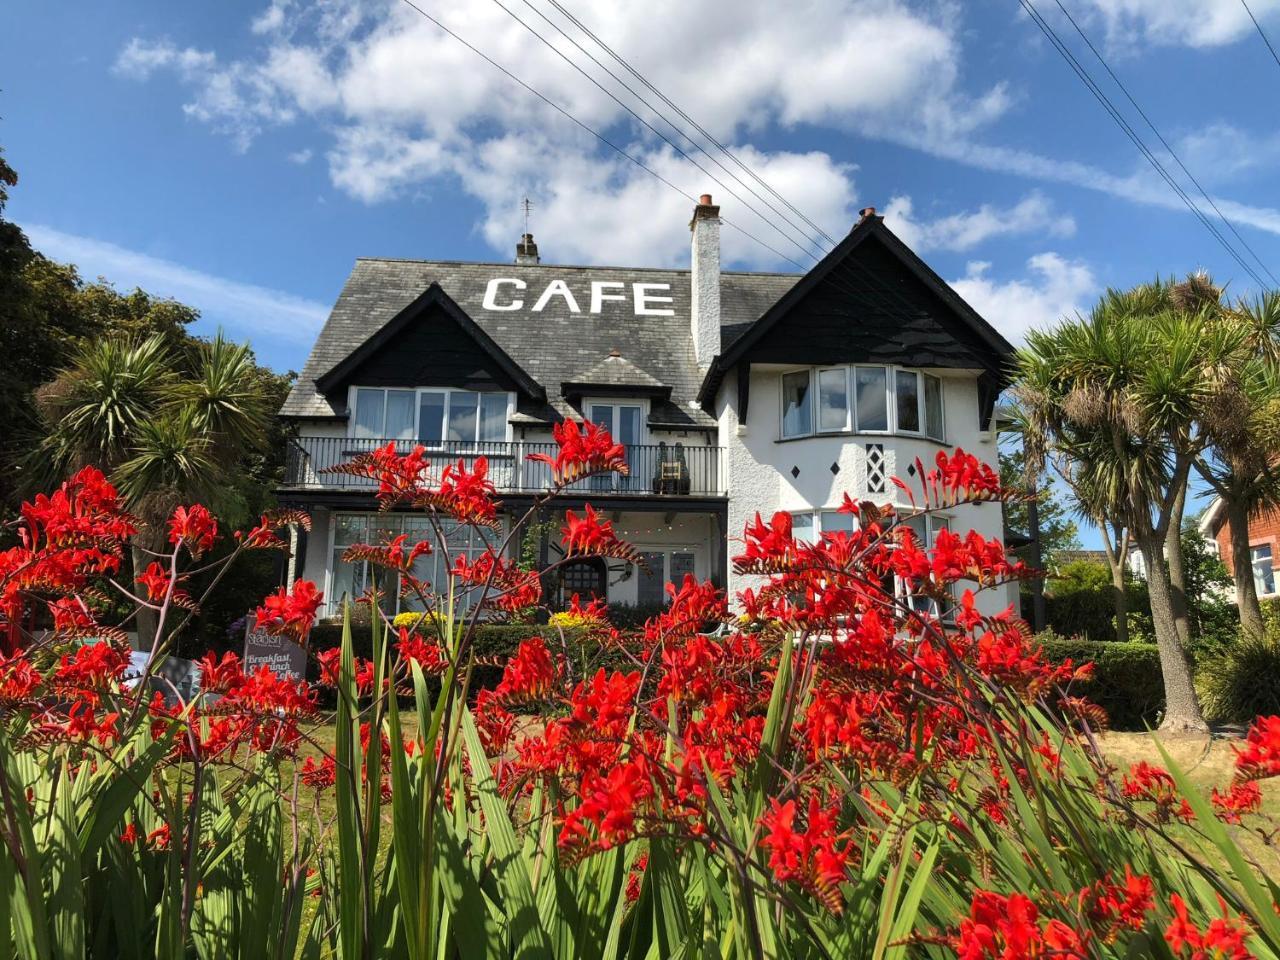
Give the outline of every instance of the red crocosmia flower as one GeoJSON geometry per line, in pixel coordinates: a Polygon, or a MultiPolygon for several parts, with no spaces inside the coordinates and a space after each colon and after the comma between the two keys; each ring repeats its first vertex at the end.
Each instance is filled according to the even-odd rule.
{"type": "Polygon", "coordinates": [[[317,659],[320,669],[320,683],[325,686],[333,687],[337,685],[340,671],[342,653],[340,647],[318,652],[317,659]]]}
{"type": "Polygon", "coordinates": [[[258,629],[266,629],[269,633],[293,636],[299,643],[304,642],[313,624],[318,611],[323,601],[323,594],[312,581],[297,579],[291,592],[282,587],[274,594],[267,597],[256,613],[256,624],[258,629]]]}
{"type": "Polygon", "coordinates": [[[22,652],[16,652],[10,656],[0,653],[0,700],[17,701],[26,700],[40,685],[44,679],[22,652]]]}
{"type": "Polygon", "coordinates": [[[118,712],[105,713],[100,718],[96,715],[94,705],[86,699],[72,705],[64,722],[46,722],[43,726],[44,733],[56,737],[63,737],[75,741],[95,741],[102,746],[107,746],[116,740],[118,735],[117,728],[118,712]]]}
{"type": "Polygon", "coordinates": [[[425,675],[441,675],[447,671],[449,662],[444,651],[439,645],[427,642],[424,638],[416,633],[411,633],[408,628],[402,626],[399,630],[399,640],[394,644],[403,664],[417,663],[425,675]]]}
{"type": "Polygon", "coordinates": [[[1229,823],[1239,824],[1243,815],[1259,812],[1262,802],[1261,789],[1256,781],[1237,781],[1223,794],[1214,788],[1211,795],[1211,800],[1220,818],[1229,823]]]}
{"type": "Polygon", "coordinates": [[[494,692],[499,701],[505,703],[538,701],[548,696],[559,675],[559,671],[542,637],[534,637],[522,642],[506,665],[502,678],[494,692]]]}
{"type": "Polygon", "coordinates": [[[169,590],[171,582],[169,574],[159,562],[153,561],[147,567],[143,573],[136,577],[136,581],[146,589],[146,597],[150,602],[157,603],[163,601],[169,590]]]}
{"type": "Polygon", "coordinates": [[[1222,916],[1213,919],[1203,931],[1189,917],[1186,903],[1179,894],[1175,893],[1169,897],[1175,916],[1164,932],[1164,937],[1175,955],[1193,960],[1254,960],[1254,955],[1247,949],[1246,942],[1250,932],[1247,921],[1243,915],[1231,918],[1224,903],[1219,899],[1222,916]]]}
{"type": "Polygon", "coordinates": [[[119,840],[126,845],[135,845],[139,838],[135,822],[130,822],[125,828],[119,836],[119,840]]]}
{"type": "Polygon", "coordinates": [[[213,653],[207,653],[198,663],[201,680],[201,689],[208,692],[224,694],[234,691],[244,682],[245,678],[239,656],[233,652],[227,650],[219,660],[213,653]]]}
{"type": "Polygon", "coordinates": [[[482,524],[491,524],[495,521],[497,504],[494,499],[495,487],[487,477],[488,463],[486,456],[477,456],[470,471],[466,466],[465,461],[460,459],[455,465],[446,465],[441,472],[441,480],[438,493],[431,498],[431,503],[444,512],[465,523],[482,524]]]}
{"type": "Polygon", "coordinates": [[[1142,760],[1131,766],[1130,772],[1122,779],[1122,791],[1125,797],[1134,800],[1150,801],[1156,804],[1156,817],[1159,822],[1166,822],[1174,818],[1190,821],[1194,819],[1194,813],[1186,799],[1177,795],[1173,778],[1166,770],[1142,760]]]}
{"type": "Polygon", "coordinates": [[[207,508],[201,505],[194,505],[189,507],[177,506],[169,522],[169,542],[175,545],[185,544],[192,555],[199,556],[212,546],[217,536],[217,522],[207,508]]]}
{"type": "Polygon", "coordinates": [[[562,530],[562,542],[568,555],[587,555],[609,557],[626,560],[630,562],[638,562],[639,556],[634,547],[618,538],[613,529],[612,522],[604,519],[588,504],[584,504],[584,515],[580,518],[571,510],[566,510],[566,523],[562,530]]]}
{"type": "Polygon", "coordinates": [[[537,453],[528,455],[528,460],[547,464],[551,468],[553,483],[558,486],[570,484],[593,473],[612,472],[626,475],[630,472],[625,457],[625,448],[623,444],[615,442],[607,429],[594,423],[566,420],[553,426],[553,437],[558,447],[556,455],[537,453]]]}
{"type": "Polygon", "coordinates": [[[1005,896],[995,892],[978,890],[973,896],[969,917],[961,921],[958,933],[952,939],[951,944],[960,960],[1031,960],[1035,958],[1059,957],[1065,960],[1082,960],[1086,956],[1081,934],[1055,918],[1041,923],[1037,907],[1028,897],[1016,893],[1005,896]]]}
{"type": "Polygon", "coordinates": [[[1139,931],[1145,924],[1147,915],[1154,907],[1154,884],[1149,876],[1133,873],[1131,868],[1126,864],[1124,885],[1114,883],[1109,874],[1096,884],[1081,891],[1079,898],[1082,910],[1103,934],[1104,939],[1113,940],[1122,927],[1139,931]]]}
{"type": "Polygon", "coordinates": [[[53,678],[55,683],[63,687],[87,690],[101,689],[122,676],[129,663],[128,651],[106,641],[82,645],[74,651],[63,656],[53,678]]]}
{"type": "Polygon", "coordinates": [[[1249,780],[1257,780],[1280,775],[1280,716],[1268,716],[1258,718],[1247,733],[1244,749],[1236,749],[1237,777],[1249,780]]]}
{"type": "Polygon", "coordinates": [[[63,597],[49,603],[48,607],[53,618],[55,630],[60,633],[82,633],[91,629],[95,626],[95,619],[81,600],[71,597],[63,597]]]}

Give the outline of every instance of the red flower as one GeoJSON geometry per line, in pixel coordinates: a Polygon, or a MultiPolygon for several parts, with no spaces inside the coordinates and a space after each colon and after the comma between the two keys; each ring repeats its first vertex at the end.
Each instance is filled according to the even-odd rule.
{"type": "Polygon", "coordinates": [[[1258,717],[1248,732],[1244,749],[1236,749],[1237,778],[1256,780],[1280,775],[1280,716],[1258,717]]]}
{"type": "Polygon", "coordinates": [[[189,507],[177,506],[169,522],[169,542],[176,546],[184,543],[193,556],[199,556],[212,546],[217,536],[217,523],[206,507],[199,505],[189,507]]]}
{"type": "Polygon", "coordinates": [[[276,593],[267,597],[256,612],[256,626],[273,634],[284,634],[292,636],[300,643],[305,642],[323,600],[323,594],[312,581],[297,579],[291,592],[282,586],[276,593]]]}
{"type": "Polygon", "coordinates": [[[569,484],[594,473],[611,472],[627,475],[630,471],[625,459],[625,446],[614,441],[607,429],[594,423],[566,420],[553,426],[553,437],[559,448],[555,456],[539,453],[527,455],[530,461],[546,463],[551,469],[554,484],[558,486],[569,484]]]}
{"type": "Polygon", "coordinates": [[[168,593],[172,581],[169,574],[159,562],[153,561],[147,567],[144,572],[136,577],[136,581],[146,589],[146,598],[153,603],[159,603],[163,601],[168,593]]]}
{"type": "Polygon", "coordinates": [[[1070,927],[1054,918],[1041,924],[1038,909],[1030,899],[1021,894],[1002,895],[994,892],[978,890],[973,896],[969,917],[961,921],[959,931],[951,943],[960,960],[1029,960],[1040,957],[1056,956],[1068,960],[1085,957],[1080,935],[1070,927]]]}
{"type": "Polygon", "coordinates": [[[1241,781],[1233,784],[1226,793],[1222,794],[1214,787],[1210,798],[1220,817],[1228,823],[1239,824],[1243,815],[1256,812],[1261,808],[1262,798],[1260,787],[1256,781],[1241,781]]]}
{"type": "Polygon", "coordinates": [[[640,558],[634,547],[618,538],[613,529],[612,522],[602,519],[589,503],[584,505],[584,514],[581,519],[571,510],[566,510],[566,524],[562,529],[562,542],[568,555],[589,555],[609,557],[635,562],[640,558]]]}
{"type": "Polygon", "coordinates": [[[207,692],[224,694],[233,691],[243,683],[245,678],[239,657],[233,652],[227,651],[219,661],[213,653],[207,653],[198,663],[201,680],[201,689],[207,692]]]}
{"type": "Polygon", "coordinates": [[[537,701],[546,697],[550,694],[559,672],[542,638],[535,637],[522,642],[506,665],[502,678],[494,692],[499,701],[505,703],[537,701]]]}
{"type": "Polygon", "coordinates": [[[1212,920],[1203,931],[1188,916],[1187,905],[1180,895],[1175,893],[1170,896],[1170,903],[1174,911],[1175,917],[1166,928],[1164,936],[1174,953],[1179,956],[1187,956],[1192,960],[1253,960],[1254,956],[1245,945],[1249,932],[1247,921],[1243,915],[1233,918],[1229,916],[1225,903],[1219,899],[1222,916],[1212,920]]]}

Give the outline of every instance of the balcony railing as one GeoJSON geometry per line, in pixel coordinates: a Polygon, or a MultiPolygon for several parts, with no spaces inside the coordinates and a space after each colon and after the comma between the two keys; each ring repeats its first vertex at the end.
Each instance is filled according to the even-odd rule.
{"type": "MultiPolygon", "coordinates": [[[[627,446],[628,476],[609,475],[588,477],[568,489],[590,495],[649,496],[723,496],[723,447],[664,443],[627,446]]],[[[376,489],[376,483],[362,478],[325,472],[327,469],[392,442],[405,454],[414,448],[415,442],[368,438],[315,437],[302,436],[290,439],[287,452],[285,484],[290,487],[358,491],[376,489]]],[[[442,447],[430,449],[429,456],[433,469],[461,460],[469,464],[481,455],[488,459],[488,474],[498,491],[507,493],[538,493],[550,487],[551,471],[546,464],[527,460],[528,454],[541,453],[554,457],[558,449],[552,442],[471,442],[447,441],[442,447]]]]}

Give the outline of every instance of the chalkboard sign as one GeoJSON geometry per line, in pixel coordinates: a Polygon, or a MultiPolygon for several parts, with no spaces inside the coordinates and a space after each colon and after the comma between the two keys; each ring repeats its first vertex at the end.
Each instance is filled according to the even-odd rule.
{"type": "Polygon", "coordinates": [[[307,661],[305,649],[289,637],[270,634],[264,630],[255,629],[255,617],[251,614],[246,621],[246,636],[242,670],[249,675],[264,665],[278,676],[298,680],[305,678],[307,661]]]}

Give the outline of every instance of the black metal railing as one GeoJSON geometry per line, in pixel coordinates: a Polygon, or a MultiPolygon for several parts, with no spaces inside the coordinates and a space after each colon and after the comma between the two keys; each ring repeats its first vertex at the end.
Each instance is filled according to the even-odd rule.
{"type": "MultiPolygon", "coordinates": [[[[593,495],[723,496],[723,447],[664,442],[627,446],[628,476],[607,475],[588,477],[568,489],[593,495]]],[[[500,492],[538,493],[550,487],[551,471],[546,464],[527,460],[529,454],[540,453],[555,457],[558,447],[553,442],[492,442],[446,441],[441,447],[428,450],[434,468],[460,459],[469,464],[479,456],[487,457],[489,477],[500,492]]],[[[401,452],[410,452],[415,442],[385,439],[300,436],[290,440],[286,455],[286,486],[344,490],[374,489],[375,483],[362,478],[326,472],[328,469],[394,441],[401,452]]]]}

